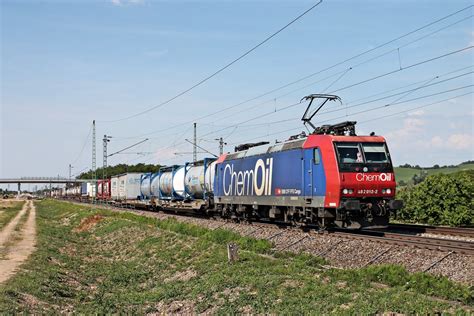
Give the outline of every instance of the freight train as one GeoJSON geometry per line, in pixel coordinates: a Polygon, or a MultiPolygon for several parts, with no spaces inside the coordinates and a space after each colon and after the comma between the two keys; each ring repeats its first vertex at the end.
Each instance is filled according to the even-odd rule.
{"type": "MultiPolygon", "coordinates": [[[[96,198],[100,199],[154,210],[177,211],[187,210],[192,212],[242,220],[266,220],[298,224],[315,224],[323,228],[330,226],[353,228],[388,225],[389,215],[402,207],[402,201],[395,199],[396,184],[390,154],[385,139],[381,136],[356,136],[355,131],[355,122],[345,122],[334,125],[327,125],[317,128],[309,135],[295,136],[286,141],[271,145],[267,142],[237,146],[235,152],[182,165],[174,165],[161,168],[158,173],[129,173],[98,181],[96,198]]],[[[83,185],[82,196],[91,197],[87,185],[83,185]]]]}

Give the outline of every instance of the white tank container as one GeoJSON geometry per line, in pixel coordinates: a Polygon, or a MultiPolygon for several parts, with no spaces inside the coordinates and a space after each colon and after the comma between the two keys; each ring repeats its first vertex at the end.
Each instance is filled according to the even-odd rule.
{"type": "Polygon", "coordinates": [[[111,197],[113,200],[117,200],[119,197],[119,178],[118,176],[115,176],[111,177],[111,197]]]}
{"type": "Polygon", "coordinates": [[[143,173],[128,173],[119,175],[118,180],[118,200],[128,200],[137,199],[138,196],[140,196],[140,180],[143,173]]]}
{"type": "Polygon", "coordinates": [[[198,166],[191,166],[186,173],[185,182],[184,182],[187,192],[195,198],[202,198],[204,193],[205,185],[205,176],[204,171],[205,167],[203,164],[198,166]]]}
{"type": "Polygon", "coordinates": [[[162,173],[159,179],[159,188],[164,195],[167,196],[171,196],[173,188],[173,182],[172,184],[173,178],[173,176],[172,171],[168,171],[163,173],[162,173]]]}
{"type": "Polygon", "coordinates": [[[155,197],[159,197],[160,196],[159,189],[159,173],[156,173],[151,175],[151,182],[150,186],[151,196],[155,197]]]}
{"type": "Polygon", "coordinates": [[[185,172],[185,168],[183,167],[179,167],[175,172],[173,176],[172,183],[172,187],[175,192],[178,196],[183,197],[185,196],[185,178],[184,180],[185,172]]]}
{"type": "Polygon", "coordinates": [[[95,197],[96,195],[96,183],[92,183],[88,182],[87,185],[87,196],[91,197],[95,197]]]}
{"type": "Polygon", "coordinates": [[[214,181],[215,177],[217,161],[213,161],[208,167],[206,170],[205,175],[205,189],[209,192],[213,192],[214,181]]]}
{"type": "Polygon", "coordinates": [[[143,176],[141,178],[140,188],[140,192],[143,198],[149,199],[151,196],[151,174],[149,173],[147,174],[143,174],[143,176]]]}

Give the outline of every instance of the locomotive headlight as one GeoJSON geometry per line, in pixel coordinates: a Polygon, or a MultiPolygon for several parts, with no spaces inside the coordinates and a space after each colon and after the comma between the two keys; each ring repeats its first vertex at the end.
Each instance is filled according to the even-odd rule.
{"type": "Polygon", "coordinates": [[[386,190],[386,194],[391,194],[391,189],[389,188],[387,189],[386,190]]]}
{"type": "Polygon", "coordinates": [[[351,194],[353,193],[353,190],[351,189],[348,190],[350,195],[351,194]]]}
{"type": "Polygon", "coordinates": [[[386,189],[382,189],[382,194],[386,194],[386,189]]]}
{"type": "Polygon", "coordinates": [[[349,192],[349,190],[347,189],[343,189],[342,193],[343,191],[343,194],[348,194],[349,192]]]}

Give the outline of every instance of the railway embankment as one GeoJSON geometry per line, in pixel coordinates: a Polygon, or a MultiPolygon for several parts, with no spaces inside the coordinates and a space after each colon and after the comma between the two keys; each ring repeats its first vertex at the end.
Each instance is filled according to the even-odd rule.
{"type": "Polygon", "coordinates": [[[422,273],[410,273],[399,265],[381,265],[347,270],[330,267],[328,260],[304,253],[289,252],[283,247],[275,251],[273,240],[282,235],[276,235],[270,240],[258,239],[263,232],[248,226],[248,237],[215,220],[213,229],[163,216],[148,217],[137,214],[100,209],[93,206],[47,200],[37,203],[37,249],[24,264],[15,276],[0,286],[0,310],[6,312],[45,313],[49,312],[108,313],[112,312],[156,314],[161,313],[320,313],[378,313],[389,312],[425,314],[439,312],[473,311],[472,289],[444,278],[422,273]],[[227,245],[230,241],[239,245],[239,259],[233,263],[227,261],[227,245]]]}

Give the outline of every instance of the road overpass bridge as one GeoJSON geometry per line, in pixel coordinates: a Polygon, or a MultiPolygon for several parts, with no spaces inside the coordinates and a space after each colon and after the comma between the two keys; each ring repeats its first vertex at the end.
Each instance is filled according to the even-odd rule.
{"type": "Polygon", "coordinates": [[[89,179],[73,179],[57,177],[22,177],[18,178],[0,178],[0,184],[8,184],[17,183],[21,184],[25,183],[34,184],[65,184],[76,183],[93,182],[97,182],[97,180],[89,179]]]}

